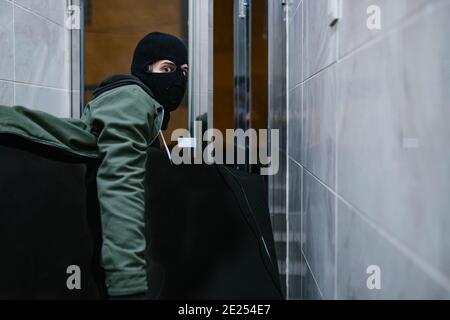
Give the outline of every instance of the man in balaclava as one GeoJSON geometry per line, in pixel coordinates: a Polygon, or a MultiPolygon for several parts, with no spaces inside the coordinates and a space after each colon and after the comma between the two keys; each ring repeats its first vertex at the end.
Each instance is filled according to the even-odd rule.
{"type": "Polygon", "coordinates": [[[131,68],[132,75],[116,75],[104,81],[94,94],[93,104],[100,104],[91,108],[95,119],[87,122],[106,123],[99,128],[99,149],[105,157],[97,175],[98,193],[101,211],[103,235],[102,256],[102,264],[105,271],[107,288],[109,297],[141,297],[148,290],[147,281],[145,252],[146,248],[145,230],[145,201],[144,182],[147,147],[153,143],[160,131],[166,129],[172,112],[181,104],[186,90],[188,66],[188,55],[186,46],[177,38],[167,34],[154,32],[144,37],[138,44],[135,50],[131,68]]]}
{"type": "Polygon", "coordinates": [[[0,133],[9,133],[52,148],[56,151],[99,160],[96,175],[98,201],[100,210],[102,233],[101,263],[105,274],[106,291],[110,297],[142,297],[144,293],[148,292],[145,229],[145,178],[148,149],[158,137],[160,131],[166,129],[171,113],[181,104],[186,89],[188,68],[187,64],[188,56],[186,46],[176,37],[161,33],[151,33],[140,41],[135,51],[131,70],[133,75],[114,75],[105,80],[94,93],[94,98],[85,107],[81,119],[58,118],[48,113],[33,110],[20,106],[0,106],[0,133]]]}
{"type": "Polygon", "coordinates": [[[151,89],[156,100],[163,106],[165,111],[162,129],[166,130],[170,117],[170,113],[174,111],[181,103],[185,95],[187,80],[187,74],[188,54],[186,46],[178,38],[164,33],[154,32],[143,38],[138,44],[135,51],[131,68],[131,73],[138,78],[151,89]]]}

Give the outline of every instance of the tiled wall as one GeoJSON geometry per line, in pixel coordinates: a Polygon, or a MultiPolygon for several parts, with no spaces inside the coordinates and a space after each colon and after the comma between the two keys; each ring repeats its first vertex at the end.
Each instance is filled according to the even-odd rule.
{"type": "Polygon", "coordinates": [[[214,28],[213,19],[214,1],[204,0],[198,0],[191,3],[191,17],[189,18],[191,30],[191,38],[190,59],[189,65],[190,69],[190,74],[189,93],[191,110],[190,111],[192,121],[207,112],[208,117],[208,123],[212,128],[213,118],[213,79],[213,40],[214,28]]]}
{"type": "Polygon", "coordinates": [[[65,20],[66,0],[0,0],[0,105],[20,105],[47,112],[60,117],[72,117],[71,102],[71,90],[73,89],[70,69],[72,60],[71,53],[71,31],[65,28],[65,20]]]}
{"type": "MultiPolygon", "coordinates": [[[[288,4],[288,40],[289,74],[287,103],[289,116],[287,148],[288,160],[287,184],[288,188],[287,240],[287,290],[289,299],[363,299],[450,298],[450,43],[448,34],[450,30],[450,0],[341,0],[342,15],[337,24],[331,27],[329,13],[332,0],[291,0],[288,4]],[[369,30],[366,23],[369,16],[366,8],[376,4],[381,10],[381,30],[369,30]],[[380,268],[381,289],[369,290],[367,268],[374,265],[380,268]]],[[[279,193],[273,202],[284,201],[285,194],[279,193]]]]}
{"type": "Polygon", "coordinates": [[[286,263],[287,253],[286,241],[287,234],[286,230],[287,224],[286,216],[287,202],[286,190],[287,172],[286,164],[287,154],[286,135],[287,131],[286,118],[287,109],[286,104],[286,24],[284,18],[285,14],[284,9],[277,1],[268,1],[269,11],[269,88],[269,128],[280,130],[280,136],[281,140],[279,152],[280,154],[280,167],[277,175],[269,177],[269,206],[273,223],[274,237],[282,286],[285,293],[287,280],[286,276],[288,267],[286,263]]]}

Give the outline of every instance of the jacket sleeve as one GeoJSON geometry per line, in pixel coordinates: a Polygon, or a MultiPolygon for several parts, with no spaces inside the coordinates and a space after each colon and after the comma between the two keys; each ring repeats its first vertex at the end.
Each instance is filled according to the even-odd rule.
{"type": "Polygon", "coordinates": [[[102,254],[102,263],[106,276],[106,284],[109,296],[120,296],[141,293],[147,291],[147,282],[145,252],[146,247],[145,232],[145,190],[144,185],[147,151],[147,147],[152,140],[156,138],[154,124],[156,109],[152,99],[137,86],[125,86],[113,90],[102,95],[91,106],[92,126],[98,135],[98,148],[102,161],[98,170],[97,177],[98,196],[100,205],[103,237],[102,254]]]}

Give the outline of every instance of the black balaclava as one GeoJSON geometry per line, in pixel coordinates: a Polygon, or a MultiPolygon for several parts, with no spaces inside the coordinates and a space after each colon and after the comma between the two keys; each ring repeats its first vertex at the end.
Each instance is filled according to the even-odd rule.
{"type": "Polygon", "coordinates": [[[138,78],[152,90],[155,99],[165,108],[165,114],[162,129],[165,130],[170,119],[170,112],[174,111],[181,103],[185,94],[187,84],[187,80],[183,73],[181,66],[188,63],[188,55],[187,48],[181,40],[174,36],[168,34],[157,32],[153,32],[144,37],[138,44],[134,53],[131,69],[131,73],[138,78]],[[176,71],[169,73],[155,73],[149,72],[149,65],[160,60],[171,60],[177,67],[176,71]]]}

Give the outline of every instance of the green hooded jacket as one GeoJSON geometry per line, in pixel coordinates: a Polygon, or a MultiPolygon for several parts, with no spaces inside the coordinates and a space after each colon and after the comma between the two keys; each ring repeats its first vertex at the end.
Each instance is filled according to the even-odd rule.
{"type": "Polygon", "coordinates": [[[81,119],[58,118],[44,112],[31,110],[21,106],[0,106],[0,133],[14,134],[36,142],[58,148],[80,156],[99,159],[100,165],[97,174],[97,185],[103,233],[102,256],[102,265],[105,271],[108,294],[112,296],[132,295],[145,292],[147,288],[147,274],[145,254],[146,242],[144,234],[145,222],[145,198],[144,185],[147,149],[158,136],[163,122],[164,108],[138,85],[132,84],[114,88],[101,94],[86,105],[81,119]]]}

